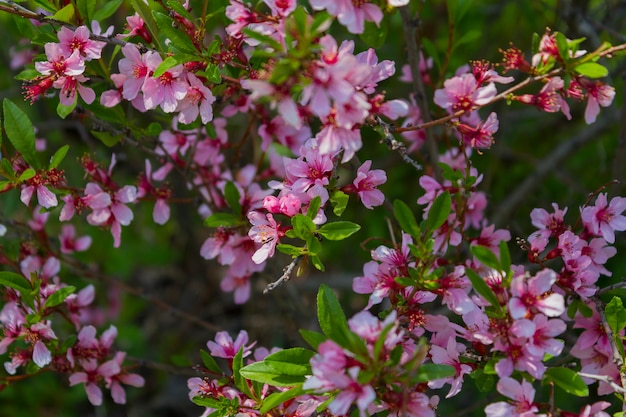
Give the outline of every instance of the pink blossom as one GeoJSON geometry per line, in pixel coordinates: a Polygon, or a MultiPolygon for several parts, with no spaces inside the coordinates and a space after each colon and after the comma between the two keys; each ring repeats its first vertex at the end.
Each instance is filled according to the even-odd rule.
{"type": "Polygon", "coordinates": [[[445,348],[437,345],[432,345],[430,351],[431,356],[433,363],[448,365],[455,368],[455,376],[429,382],[429,387],[434,389],[441,388],[445,383],[449,383],[451,386],[446,398],[449,398],[459,393],[462,387],[463,379],[464,375],[471,373],[472,369],[469,365],[460,363],[459,354],[459,346],[453,337],[449,338],[445,348]]]}
{"type": "Polygon", "coordinates": [[[251,275],[246,275],[241,277],[230,275],[232,274],[227,274],[223,278],[220,283],[220,287],[222,291],[227,292],[234,292],[234,300],[235,304],[243,304],[247,302],[250,297],[250,281],[251,275]]]}
{"type": "Polygon", "coordinates": [[[61,234],[59,238],[61,245],[61,252],[65,254],[73,253],[75,251],[81,252],[87,250],[91,244],[92,240],[90,236],[84,236],[77,238],[76,235],[75,229],[73,225],[63,225],[61,234]]]}
{"type": "Polygon", "coordinates": [[[357,175],[353,183],[355,190],[358,194],[363,204],[366,208],[371,209],[375,206],[379,206],[383,204],[384,200],[384,194],[375,187],[386,182],[387,178],[385,171],[378,169],[374,170],[370,170],[372,160],[367,160],[357,169],[357,175]]]}
{"type": "Polygon", "coordinates": [[[472,126],[462,123],[456,125],[456,129],[461,133],[463,145],[478,149],[488,149],[494,143],[493,134],[498,130],[499,124],[496,113],[492,112],[485,121],[481,121],[478,125],[472,126]]]}
{"type": "Polygon", "coordinates": [[[177,110],[179,112],[178,120],[183,123],[189,124],[196,120],[199,114],[203,124],[209,123],[213,118],[212,105],[216,99],[208,88],[192,73],[186,73],[188,83],[186,96],[178,104],[177,110]]]}
{"type": "Polygon", "coordinates": [[[221,358],[232,359],[243,347],[243,353],[242,357],[246,357],[252,353],[251,349],[255,344],[256,342],[246,346],[248,339],[248,335],[246,331],[242,329],[239,333],[235,341],[233,341],[229,334],[225,331],[217,332],[215,337],[215,341],[208,341],[207,346],[212,356],[221,358]]]}
{"type": "Polygon", "coordinates": [[[26,205],[28,206],[32,197],[33,193],[36,193],[39,205],[45,208],[49,208],[54,207],[58,205],[58,201],[56,195],[50,191],[47,187],[41,184],[34,183],[30,185],[23,186],[20,196],[20,200],[26,205]]]}
{"type": "Polygon", "coordinates": [[[122,47],[122,52],[124,56],[118,63],[120,73],[126,76],[126,80],[124,81],[122,95],[125,100],[133,100],[141,91],[145,82],[152,74],[161,61],[160,57],[156,52],[148,51],[142,55],[134,44],[129,43],[122,47]]]}
{"type": "Polygon", "coordinates": [[[555,317],[561,315],[565,310],[564,299],[561,294],[551,292],[552,286],[556,281],[557,277],[555,272],[550,269],[543,269],[534,276],[529,278],[525,275],[518,275],[513,278],[511,284],[511,293],[513,297],[510,299],[508,304],[511,317],[515,319],[520,319],[532,314],[533,310],[539,311],[550,317],[555,317]]]}
{"type": "Polygon", "coordinates": [[[107,379],[117,374],[121,371],[118,363],[113,360],[108,361],[98,366],[96,359],[89,359],[79,362],[84,372],[76,372],[69,376],[69,385],[73,386],[81,383],[85,385],[85,390],[90,403],[95,406],[98,406],[102,404],[102,391],[98,385],[98,382],[103,378],[107,379]]]}
{"type": "Polygon", "coordinates": [[[310,0],[309,2],[314,10],[321,10],[325,9],[330,14],[337,17],[340,23],[346,27],[350,33],[358,34],[363,33],[365,21],[372,21],[378,26],[383,17],[383,13],[377,5],[363,1],[359,2],[353,2],[350,0],[310,0]]]}
{"type": "Polygon", "coordinates": [[[254,241],[262,245],[254,254],[252,259],[256,264],[260,264],[270,257],[274,255],[275,247],[279,240],[282,234],[280,230],[280,225],[276,223],[271,213],[264,215],[256,211],[250,211],[247,217],[253,226],[248,233],[249,237],[254,241]]]}
{"type": "Polygon", "coordinates": [[[53,43],[46,43],[44,47],[48,61],[35,63],[35,68],[41,73],[45,75],[53,74],[58,77],[73,76],[81,75],[85,69],[85,63],[81,58],[78,51],[74,51],[68,56],[64,54],[59,44],[53,43]]]}
{"type": "Polygon", "coordinates": [[[120,372],[109,377],[107,382],[107,386],[111,391],[111,395],[115,404],[126,404],[126,396],[125,391],[121,384],[137,387],[143,387],[145,383],[144,378],[138,374],[130,373],[121,370],[126,353],[124,352],[117,352],[113,360],[117,364],[120,369],[120,372]]]}
{"type": "Polygon", "coordinates": [[[514,401],[512,402],[500,402],[489,404],[485,409],[486,417],[522,417],[545,416],[545,414],[537,414],[538,408],[534,403],[535,390],[530,383],[523,379],[521,383],[511,378],[506,377],[500,379],[497,385],[497,390],[503,395],[514,401]]]}
{"type": "Polygon", "coordinates": [[[444,88],[435,91],[434,102],[440,107],[451,113],[455,113],[461,110],[466,111],[470,111],[487,103],[496,95],[496,89],[494,84],[490,83],[484,87],[479,87],[474,75],[470,73],[466,73],[446,80],[444,83],[444,88]]]}
{"type": "Polygon", "coordinates": [[[85,26],[79,26],[74,32],[63,25],[57,35],[60,43],[61,50],[69,57],[76,49],[82,57],[83,55],[87,61],[95,59],[100,59],[102,50],[106,44],[105,42],[90,40],[90,30],[85,26]]]}
{"type": "MultiPolygon", "coordinates": [[[[141,89],[144,96],[144,102],[145,108],[149,110],[160,106],[164,112],[169,113],[176,111],[179,101],[186,97],[187,91],[187,84],[182,76],[183,66],[178,65],[169,69],[158,77],[148,76],[145,80],[141,89]]],[[[160,65],[161,59],[159,56],[157,60],[160,65]]]]}
{"type": "Polygon", "coordinates": [[[138,13],[135,13],[134,15],[126,17],[127,24],[130,29],[130,33],[123,35],[117,35],[120,37],[128,37],[137,35],[141,37],[148,43],[152,43],[152,37],[145,24],[145,23],[138,13]]]}
{"type": "Polygon", "coordinates": [[[615,89],[611,86],[605,84],[597,80],[593,82],[580,77],[579,83],[587,92],[587,104],[584,115],[586,123],[589,124],[594,123],[600,110],[600,106],[607,107],[611,105],[615,96],[615,89]]]}
{"type": "Polygon", "coordinates": [[[600,193],[597,198],[594,206],[588,206],[582,209],[581,215],[583,222],[590,232],[596,235],[601,236],[609,243],[614,243],[615,239],[614,231],[622,231],[626,230],[626,217],[621,214],[626,208],[626,198],[622,197],[615,197],[608,203],[606,193],[600,193]]]}
{"type": "Polygon", "coordinates": [[[272,15],[277,15],[285,17],[291,14],[295,9],[297,5],[296,0],[263,0],[269,6],[272,11],[272,15]]]}

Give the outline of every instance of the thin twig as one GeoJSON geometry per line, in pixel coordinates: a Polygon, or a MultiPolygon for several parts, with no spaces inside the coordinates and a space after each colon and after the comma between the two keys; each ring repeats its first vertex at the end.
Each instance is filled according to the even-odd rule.
{"type": "Polygon", "coordinates": [[[598,375],[585,373],[581,372],[577,372],[581,377],[586,378],[593,379],[599,381],[604,382],[610,385],[614,390],[623,394],[626,394],[626,389],[620,386],[614,382],[610,376],[606,375],[598,375]]]}
{"type": "MultiPolygon", "coordinates": [[[[431,119],[428,102],[419,66],[420,56],[420,48],[418,44],[416,35],[417,31],[410,14],[408,6],[399,7],[400,15],[402,20],[403,30],[407,51],[409,66],[411,71],[413,86],[416,93],[416,101],[421,113],[423,120],[428,123],[431,119]]],[[[431,131],[426,130],[426,144],[430,158],[434,175],[438,181],[442,181],[441,171],[438,163],[439,157],[439,153],[435,139],[431,131]]]]}
{"type": "Polygon", "coordinates": [[[393,137],[394,126],[390,124],[385,122],[379,117],[375,117],[373,124],[380,126],[383,130],[384,136],[383,142],[387,145],[388,148],[399,153],[404,161],[413,166],[417,170],[421,172],[424,168],[409,156],[408,151],[404,143],[395,139],[394,135],[393,137]]]}
{"type": "Polygon", "coordinates": [[[267,294],[269,292],[273,290],[284,282],[288,282],[294,269],[299,262],[302,257],[301,255],[293,258],[290,264],[286,266],[283,270],[283,274],[275,281],[267,285],[263,291],[263,294],[267,294]]]}

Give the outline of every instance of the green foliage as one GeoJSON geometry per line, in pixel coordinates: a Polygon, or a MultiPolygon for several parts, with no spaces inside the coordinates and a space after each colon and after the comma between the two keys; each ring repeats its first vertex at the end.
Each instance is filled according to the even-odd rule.
{"type": "Polygon", "coordinates": [[[7,98],[3,99],[3,112],[4,118],[3,127],[9,140],[13,146],[22,156],[25,161],[34,168],[40,168],[40,162],[35,153],[35,134],[33,126],[29,118],[20,108],[7,98]]]}
{"type": "Polygon", "coordinates": [[[546,370],[543,381],[546,382],[552,382],[554,383],[568,393],[581,397],[587,397],[589,394],[589,390],[583,379],[574,371],[570,369],[562,367],[551,367],[546,370]]]}

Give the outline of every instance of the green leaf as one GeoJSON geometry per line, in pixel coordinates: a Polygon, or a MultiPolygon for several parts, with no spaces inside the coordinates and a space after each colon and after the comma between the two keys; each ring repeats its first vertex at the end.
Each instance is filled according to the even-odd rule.
{"type": "Polygon", "coordinates": [[[62,119],[64,119],[72,113],[76,107],[78,102],[78,94],[76,94],[73,101],[70,105],[66,105],[59,102],[57,106],[57,115],[62,119]]]}
{"type": "Polygon", "coordinates": [[[276,249],[283,253],[287,254],[293,257],[299,256],[304,254],[306,253],[306,249],[302,247],[297,247],[293,245],[285,244],[277,244],[276,249]]]}
{"type": "Polygon", "coordinates": [[[403,201],[399,200],[395,200],[393,204],[394,208],[394,215],[403,231],[404,231],[415,238],[419,237],[420,231],[418,224],[412,212],[408,206],[403,201]]]}
{"type": "Polygon", "coordinates": [[[316,226],[310,218],[305,216],[301,214],[296,214],[291,220],[294,232],[297,237],[303,240],[305,240],[313,234],[316,230],[316,226]]]}
{"type": "Polygon", "coordinates": [[[267,413],[276,407],[285,402],[299,396],[304,393],[300,385],[285,391],[272,393],[264,399],[261,407],[259,411],[261,415],[267,415],[267,413]]]}
{"type": "Polygon", "coordinates": [[[35,134],[33,126],[30,120],[26,114],[10,100],[5,98],[3,101],[4,123],[4,129],[9,140],[14,147],[22,156],[25,161],[31,166],[35,168],[41,168],[39,160],[36,156],[35,145],[35,134]]]}
{"type": "Polygon", "coordinates": [[[511,259],[510,254],[507,243],[504,241],[500,241],[499,245],[500,261],[500,265],[502,269],[502,270],[505,274],[508,273],[511,267],[511,259]]]}
{"type": "Polygon", "coordinates": [[[93,14],[93,20],[96,20],[100,22],[109,17],[113,15],[119,8],[123,2],[123,0],[107,0],[103,4],[99,6],[97,11],[93,14]]]}
{"type": "Polygon", "coordinates": [[[559,54],[559,55],[563,61],[567,62],[569,59],[569,48],[568,44],[567,39],[564,34],[563,34],[559,32],[555,32],[555,35],[557,47],[559,54]]]}
{"type": "Polygon", "coordinates": [[[432,204],[427,217],[426,224],[427,230],[431,232],[437,229],[443,225],[446,221],[450,213],[451,209],[451,197],[449,193],[445,191],[436,198],[432,204]]]}
{"type": "Polygon", "coordinates": [[[492,268],[496,270],[501,270],[501,265],[494,253],[488,248],[484,246],[480,245],[474,245],[470,247],[472,253],[476,258],[477,260],[486,266],[492,268]]]}
{"type": "Polygon", "coordinates": [[[282,45],[278,41],[271,37],[258,32],[249,28],[243,28],[241,32],[249,38],[257,41],[270,47],[276,51],[282,51],[283,49],[282,45]]]}
{"type": "Polygon", "coordinates": [[[454,367],[447,365],[427,363],[420,365],[413,377],[411,379],[411,383],[414,384],[426,382],[449,377],[455,375],[456,371],[454,367]]]}
{"type": "Polygon", "coordinates": [[[174,22],[171,18],[163,13],[153,10],[152,15],[158,28],[163,34],[167,38],[170,40],[172,46],[183,52],[191,54],[197,54],[198,50],[197,49],[187,34],[174,28],[173,26],[174,22]]]}
{"type": "Polygon", "coordinates": [[[222,375],[223,373],[222,369],[219,366],[213,357],[207,352],[203,350],[200,350],[200,355],[203,363],[206,368],[210,371],[218,375],[222,375]]]}
{"type": "Polygon", "coordinates": [[[464,33],[460,38],[455,41],[452,49],[453,51],[465,44],[474,42],[475,41],[483,36],[483,32],[479,30],[473,29],[474,30],[469,30],[464,33]]]}
{"type": "Polygon", "coordinates": [[[230,181],[225,184],[224,195],[225,199],[228,205],[233,211],[236,214],[241,215],[242,207],[240,203],[240,195],[239,191],[233,182],[230,181]]]}
{"type": "Polygon", "coordinates": [[[32,178],[36,175],[36,171],[35,170],[31,168],[27,168],[27,169],[23,171],[20,175],[18,179],[21,181],[25,181],[31,178],[32,178]]]}
{"type": "Polygon", "coordinates": [[[336,216],[340,217],[343,213],[348,205],[349,200],[349,196],[345,193],[337,189],[330,197],[330,201],[333,208],[333,212],[336,216]]]}
{"type": "Polygon", "coordinates": [[[242,374],[243,366],[243,354],[244,346],[242,346],[237,353],[233,359],[232,365],[232,369],[235,385],[242,393],[251,398],[255,398],[247,382],[244,378],[247,378],[242,374]]]}
{"type": "Polygon", "coordinates": [[[204,224],[209,227],[229,227],[238,226],[244,224],[240,217],[230,213],[217,212],[219,213],[214,213],[205,220],[204,224]]]}
{"type": "Polygon", "coordinates": [[[612,331],[615,336],[626,326],[626,310],[623,305],[621,298],[614,296],[605,308],[605,314],[607,322],[612,331]]]}
{"type": "Polygon", "coordinates": [[[345,347],[346,336],[345,335],[349,330],[346,317],[333,291],[323,283],[319,289],[317,297],[318,320],[322,331],[326,336],[345,347]],[[344,343],[339,343],[340,340],[344,343]]]}
{"type": "Polygon", "coordinates": [[[194,20],[194,18],[181,3],[180,0],[169,0],[166,2],[167,6],[186,19],[192,21],[194,20]]]}
{"type": "Polygon", "coordinates": [[[307,210],[306,216],[313,220],[317,215],[321,206],[321,199],[318,195],[310,201],[309,206],[307,210]]]}
{"type": "Polygon", "coordinates": [[[219,400],[215,398],[211,397],[205,397],[197,396],[192,399],[192,400],[194,404],[201,406],[208,407],[216,409],[218,409],[222,406],[222,402],[219,400]]]}
{"type": "Polygon", "coordinates": [[[587,397],[589,393],[588,387],[582,378],[574,371],[570,369],[562,367],[552,367],[547,369],[544,375],[544,381],[554,382],[558,386],[568,393],[581,397],[587,397]]]}
{"type": "Polygon", "coordinates": [[[73,5],[74,4],[70,3],[64,7],[56,12],[51,18],[62,22],[69,23],[71,24],[73,20],[75,14],[75,10],[73,5]]]}
{"type": "Polygon", "coordinates": [[[67,286],[59,289],[52,294],[47,298],[43,308],[51,308],[56,306],[64,302],[67,297],[71,294],[75,292],[76,288],[72,286],[67,286]]]}
{"type": "Polygon", "coordinates": [[[328,338],[321,333],[304,329],[300,329],[299,332],[302,337],[313,349],[317,350],[319,345],[328,338]]]}
{"type": "Polygon", "coordinates": [[[473,269],[466,268],[465,272],[469,279],[473,287],[473,289],[493,306],[500,310],[501,307],[497,298],[495,294],[487,284],[482,277],[480,277],[473,269]]]}
{"type": "Polygon", "coordinates": [[[375,49],[382,47],[385,43],[387,36],[389,28],[389,19],[385,17],[381,21],[378,27],[374,22],[366,21],[364,27],[364,32],[360,36],[361,40],[368,46],[375,49]]]}
{"type": "Polygon", "coordinates": [[[320,271],[324,272],[325,270],[325,268],[321,260],[318,255],[310,255],[310,257],[309,258],[314,267],[320,271]]]}
{"type": "Polygon", "coordinates": [[[154,72],[152,76],[153,78],[157,78],[164,74],[166,71],[170,69],[179,64],[179,63],[178,59],[173,56],[168,56],[158,65],[154,72]]]}
{"type": "Polygon", "coordinates": [[[310,235],[306,240],[307,247],[309,255],[316,255],[320,253],[322,249],[322,247],[321,243],[315,235],[310,235]]]}
{"type": "Polygon", "coordinates": [[[94,19],[93,17],[96,4],[96,0],[76,0],[76,6],[83,20],[88,22],[94,19]]]}
{"type": "Polygon", "coordinates": [[[350,222],[346,221],[336,221],[338,222],[328,223],[324,224],[318,231],[320,235],[329,240],[341,240],[345,239],[360,230],[361,226],[355,223],[350,222]]]}
{"type": "Polygon", "coordinates": [[[144,0],[131,0],[131,4],[135,10],[144,21],[147,27],[155,42],[159,45],[159,49],[163,49],[161,45],[158,36],[159,31],[157,27],[156,23],[152,15],[153,11],[151,5],[155,3],[149,1],[147,5],[144,0]]]}
{"type": "Polygon", "coordinates": [[[221,83],[222,79],[219,67],[216,65],[212,64],[208,64],[206,68],[202,73],[206,77],[208,81],[214,84],[218,84],[221,83]]]}
{"type": "Polygon", "coordinates": [[[62,161],[65,157],[69,149],[69,145],[64,145],[56,151],[54,155],[52,156],[50,161],[49,168],[50,170],[56,168],[62,161]]]}
{"type": "Polygon", "coordinates": [[[599,78],[606,77],[609,73],[607,68],[600,64],[593,62],[586,62],[575,67],[574,70],[578,73],[584,76],[591,78],[599,78]]]}
{"type": "Polygon", "coordinates": [[[111,147],[115,145],[120,142],[123,137],[123,134],[113,135],[108,132],[98,131],[92,130],[91,133],[94,137],[101,141],[105,146],[111,147]]]}
{"type": "Polygon", "coordinates": [[[311,374],[310,360],[313,356],[314,352],[301,348],[294,348],[280,351],[268,356],[261,362],[257,362],[244,367],[240,371],[241,375],[250,380],[266,383],[276,386],[290,386],[299,384],[304,382],[306,376],[311,374]]]}
{"type": "Polygon", "coordinates": [[[16,273],[5,271],[0,271],[0,284],[13,289],[20,293],[25,292],[30,292],[31,288],[30,282],[22,275],[16,273]]]}

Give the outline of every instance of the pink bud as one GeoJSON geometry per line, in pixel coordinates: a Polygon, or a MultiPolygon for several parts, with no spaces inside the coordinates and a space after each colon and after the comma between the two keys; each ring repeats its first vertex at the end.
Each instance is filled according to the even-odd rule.
{"type": "Polygon", "coordinates": [[[288,194],[288,195],[280,199],[280,212],[290,217],[291,217],[299,213],[302,204],[298,197],[293,194],[288,194]]]}
{"type": "Polygon", "coordinates": [[[280,213],[280,202],[278,198],[274,196],[266,196],[264,199],[262,204],[265,209],[271,213],[280,213]]]}

